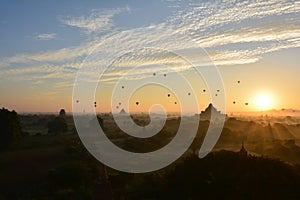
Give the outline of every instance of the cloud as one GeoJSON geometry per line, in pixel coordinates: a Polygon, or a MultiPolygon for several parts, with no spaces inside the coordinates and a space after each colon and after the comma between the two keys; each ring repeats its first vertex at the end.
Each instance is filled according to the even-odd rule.
{"type": "Polygon", "coordinates": [[[197,38],[196,40],[203,48],[210,47],[214,47],[226,45],[230,44],[245,43],[252,43],[273,42],[291,40],[293,40],[300,37],[300,29],[294,26],[289,27],[286,23],[284,27],[276,27],[268,28],[264,27],[258,28],[247,28],[240,30],[234,30],[226,31],[222,33],[211,34],[204,37],[197,38]]]}
{"type": "MultiPolygon", "coordinates": [[[[77,70],[81,66],[86,68],[87,79],[97,81],[97,67],[102,66],[118,52],[121,57],[112,65],[115,65],[104,78],[107,82],[116,80],[128,71],[132,66],[147,65],[159,71],[158,64],[167,64],[178,71],[186,69],[187,64],[177,57],[170,53],[158,54],[146,52],[128,52],[130,49],[159,46],[170,51],[185,51],[196,47],[192,43],[205,48],[216,65],[221,66],[255,63],[262,58],[264,54],[284,49],[300,47],[300,11],[299,4],[292,1],[284,1],[274,0],[272,1],[238,1],[195,3],[191,3],[184,7],[178,6],[177,11],[164,22],[146,27],[133,28],[123,31],[115,31],[113,35],[108,34],[86,41],[79,46],[63,48],[59,50],[18,55],[0,60],[0,66],[3,72],[0,76],[4,78],[11,74],[23,74],[29,79],[36,81],[46,79],[59,80],[68,83],[59,85],[69,85],[73,81],[77,70]],[[97,52],[99,56],[91,57],[83,63],[84,59],[89,56],[93,50],[97,52]],[[188,36],[191,41],[186,41],[188,36]]],[[[115,25],[113,19],[118,13],[129,11],[130,7],[104,10],[94,10],[87,16],[60,18],[62,23],[82,29],[88,33],[101,32],[112,29],[115,25]]],[[[132,75],[140,74],[140,78],[147,77],[149,69],[141,69],[132,75]]],[[[166,69],[160,68],[161,72],[166,69]]]]}
{"type": "MultiPolygon", "coordinates": [[[[281,1],[277,0],[269,1],[247,1],[234,0],[230,1],[219,1],[203,3],[197,2],[199,3],[194,2],[192,3],[178,14],[176,13],[168,19],[170,23],[177,26],[178,30],[186,34],[190,34],[195,36],[199,36],[214,32],[214,31],[227,29],[231,27],[238,29],[244,25],[256,25],[265,22],[269,20],[269,16],[275,17],[282,16],[294,13],[294,14],[299,12],[299,7],[295,1],[281,1]],[[255,23],[251,24],[251,21],[255,23]]],[[[278,18],[274,18],[274,20],[278,20],[278,18]]]]}
{"type": "Polygon", "coordinates": [[[2,58],[0,61],[0,67],[4,68],[9,66],[19,64],[17,65],[22,64],[25,66],[30,65],[34,65],[37,63],[45,63],[58,64],[69,62],[76,62],[81,61],[97,46],[99,41],[89,41],[77,46],[48,51],[33,53],[14,55],[16,56],[2,58]]]}
{"type": "Polygon", "coordinates": [[[126,11],[130,11],[130,8],[131,7],[127,6],[123,8],[107,9],[103,10],[102,8],[101,10],[97,9],[93,10],[90,15],[86,16],[81,16],[77,17],[71,16],[64,18],[65,17],[60,17],[60,21],[64,24],[68,25],[69,26],[76,27],[85,30],[86,33],[90,34],[95,32],[99,33],[110,29],[115,26],[114,25],[113,17],[116,15],[126,11]]]}
{"type": "Polygon", "coordinates": [[[38,34],[37,36],[35,36],[36,39],[41,40],[49,40],[56,39],[57,35],[56,33],[46,33],[42,34],[38,34]]]}

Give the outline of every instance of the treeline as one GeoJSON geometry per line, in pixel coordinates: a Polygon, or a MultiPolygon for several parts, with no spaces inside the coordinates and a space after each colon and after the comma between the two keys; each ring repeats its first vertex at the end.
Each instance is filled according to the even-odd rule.
{"type": "Polygon", "coordinates": [[[184,158],[168,167],[159,171],[143,174],[132,174],[119,172],[118,174],[110,177],[113,187],[114,194],[116,199],[121,197],[127,199],[300,199],[300,171],[298,166],[291,166],[280,161],[254,156],[242,156],[238,153],[227,151],[220,151],[218,152],[213,152],[201,160],[196,156],[191,156],[184,158]]]}
{"type": "Polygon", "coordinates": [[[18,114],[13,110],[14,111],[10,111],[4,108],[0,109],[0,150],[2,150],[8,147],[13,144],[17,143],[21,138],[22,130],[20,121],[18,117],[18,114]]]}

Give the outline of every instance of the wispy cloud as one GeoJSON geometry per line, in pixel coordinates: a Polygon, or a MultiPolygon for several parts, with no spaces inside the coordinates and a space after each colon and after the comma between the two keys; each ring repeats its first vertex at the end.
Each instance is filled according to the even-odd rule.
{"type": "Polygon", "coordinates": [[[38,34],[37,36],[35,36],[36,39],[41,40],[49,40],[56,39],[57,35],[56,33],[46,33],[42,34],[38,34]]]}
{"type": "MultiPolygon", "coordinates": [[[[134,28],[123,31],[118,31],[113,35],[105,35],[100,38],[94,38],[85,42],[78,46],[59,49],[60,50],[19,55],[0,60],[3,74],[19,73],[26,74],[33,79],[37,80],[50,79],[59,79],[67,82],[70,87],[70,81],[74,79],[76,71],[80,66],[86,67],[91,71],[89,80],[98,80],[94,69],[105,64],[107,60],[117,53],[129,53],[119,59],[112,70],[107,73],[105,78],[107,81],[116,80],[128,71],[129,67],[147,65],[158,70],[157,64],[168,64],[178,71],[186,69],[187,64],[173,54],[158,54],[148,53],[139,55],[126,51],[139,48],[160,46],[170,51],[184,50],[195,48],[192,44],[205,48],[216,65],[220,66],[253,63],[261,59],[264,54],[284,49],[300,47],[300,11],[299,2],[274,0],[272,1],[240,1],[192,3],[185,7],[178,7],[176,12],[164,22],[146,27],[134,28]],[[100,56],[88,59],[83,65],[84,60],[94,49],[100,56]],[[191,41],[186,41],[188,35],[191,41]]],[[[113,19],[118,13],[129,11],[129,7],[104,10],[94,10],[87,16],[60,18],[61,22],[67,25],[83,29],[87,34],[113,29],[115,25],[113,19]]],[[[147,76],[149,69],[136,71],[141,74],[139,77],[147,76]]]]}
{"type": "Polygon", "coordinates": [[[69,62],[77,62],[78,60],[82,61],[97,45],[99,41],[89,41],[91,42],[86,42],[81,45],[73,47],[64,48],[56,50],[26,54],[20,54],[15,56],[3,58],[0,61],[0,67],[4,68],[9,66],[18,64],[22,64],[25,66],[29,65],[29,64],[33,65],[37,63],[46,63],[59,64],[69,62]]]}
{"type": "Polygon", "coordinates": [[[92,11],[90,15],[86,16],[82,16],[76,17],[72,16],[64,17],[60,17],[60,21],[64,24],[75,27],[85,30],[86,33],[102,32],[110,29],[115,26],[114,25],[113,17],[118,14],[125,11],[130,11],[130,9],[128,6],[124,8],[105,9],[105,10],[100,9],[96,9],[92,11]]]}

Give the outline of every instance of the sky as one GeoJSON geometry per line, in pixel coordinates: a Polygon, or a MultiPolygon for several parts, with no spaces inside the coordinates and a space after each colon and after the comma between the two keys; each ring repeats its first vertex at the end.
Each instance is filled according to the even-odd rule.
{"type": "Polygon", "coordinates": [[[265,1],[178,1],[174,0],[134,1],[117,0],[113,1],[7,1],[3,0],[0,5],[0,106],[20,112],[57,112],[64,107],[68,113],[72,111],[72,104],[83,104],[79,109],[86,110],[91,106],[98,112],[119,112],[122,108],[135,112],[144,112],[156,104],[162,104],[168,112],[179,112],[183,103],[190,100],[186,98],[196,97],[198,103],[198,109],[187,105],[187,112],[196,112],[205,108],[215,98],[217,108],[223,99],[226,112],[251,111],[259,111],[267,109],[280,109],[285,108],[300,109],[300,77],[300,2],[279,0],[265,1]],[[84,101],[73,97],[73,86],[77,87],[76,80],[81,79],[88,85],[98,83],[95,98],[84,101]],[[218,76],[214,77],[201,77],[195,73],[195,69],[205,69],[206,67],[217,68],[223,88],[217,88],[213,85],[208,86],[205,80],[209,78],[219,80],[218,76]],[[162,81],[176,89],[172,90],[153,82],[162,81]],[[177,91],[185,86],[185,80],[190,89],[184,90],[185,94],[181,94],[177,91]],[[126,91],[128,87],[137,88],[132,92],[126,91]],[[184,80],[177,77],[177,73],[185,76],[184,80]],[[146,81],[154,83],[147,86],[142,84],[146,81]],[[193,65],[186,57],[196,61],[193,65]],[[187,94],[181,101],[179,96],[187,94]],[[98,107],[93,106],[95,100],[98,107]],[[83,102],[91,104],[88,107],[83,102]],[[115,97],[113,92],[117,92],[115,97]]]}

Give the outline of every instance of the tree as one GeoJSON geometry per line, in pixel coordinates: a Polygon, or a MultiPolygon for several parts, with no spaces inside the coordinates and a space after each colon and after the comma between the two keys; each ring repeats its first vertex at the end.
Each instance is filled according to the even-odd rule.
{"type": "Polygon", "coordinates": [[[57,117],[52,120],[48,122],[48,133],[52,133],[57,134],[67,132],[67,123],[65,119],[65,118],[59,116],[57,117]]]}
{"type": "Polygon", "coordinates": [[[0,149],[2,149],[6,148],[10,145],[15,143],[19,141],[21,137],[21,133],[22,131],[20,121],[17,114],[14,110],[12,111],[10,111],[4,108],[3,107],[0,111],[0,149]]]}
{"type": "Polygon", "coordinates": [[[64,109],[61,109],[59,113],[60,118],[61,117],[65,117],[66,115],[66,113],[64,109]]]}

